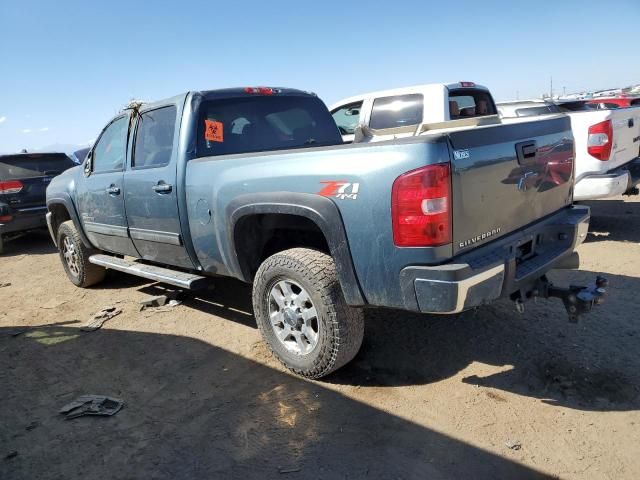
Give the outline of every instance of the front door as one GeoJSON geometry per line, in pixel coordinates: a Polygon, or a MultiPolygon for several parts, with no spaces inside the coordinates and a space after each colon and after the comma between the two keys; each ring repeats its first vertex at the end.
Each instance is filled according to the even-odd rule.
{"type": "Polygon", "coordinates": [[[127,150],[127,138],[129,117],[125,115],[113,120],[103,131],[85,163],[85,172],[86,178],[77,184],[77,199],[83,227],[91,243],[100,249],[113,253],[138,256],[128,233],[124,199],[124,166],[126,162],[127,150]]]}
{"type": "Polygon", "coordinates": [[[181,232],[177,200],[178,188],[176,184],[177,140],[179,133],[179,122],[177,122],[177,108],[174,104],[145,111],[138,116],[133,154],[130,167],[125,174],[125,201],[130,235],[141,257],[147,260],[187,268],[195,268],[185,247],[181,232]]]}

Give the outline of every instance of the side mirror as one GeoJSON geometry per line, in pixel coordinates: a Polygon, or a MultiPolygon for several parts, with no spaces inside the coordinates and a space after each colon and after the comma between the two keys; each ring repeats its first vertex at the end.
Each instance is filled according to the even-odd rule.
{"type": "Polygon", "coordinates": [[[354,139],[353,143],[357,143],[369,141],[374,135],[371,129],[366,125],[359,123],[354,130],[354,139]]]}

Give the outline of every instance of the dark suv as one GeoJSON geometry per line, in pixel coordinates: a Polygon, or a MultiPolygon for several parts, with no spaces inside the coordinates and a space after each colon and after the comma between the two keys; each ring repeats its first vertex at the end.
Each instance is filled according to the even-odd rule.
{"type": "Polygon", "coordinates": [[[64,153],[21,153],[0,156],[0,254],[3,253],[4,242],[25,232],[46,227],[46,204],[45,199],[46,189],[52,178],[76,164],[64,153]]]}

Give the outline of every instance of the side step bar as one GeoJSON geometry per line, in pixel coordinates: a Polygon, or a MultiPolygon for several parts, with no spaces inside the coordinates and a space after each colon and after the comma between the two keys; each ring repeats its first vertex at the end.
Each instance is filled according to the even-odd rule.
{"type": "Polygon", "coordinates": [[[151,265],[144,264],[137,261],[131,261],[108,255],[102,254],[95,254],[88,259],[90,263],[137,276],[165,283],[185,289],[195,290],[203,288],[207,285],[209,279],[203,276],[151,265]]]}

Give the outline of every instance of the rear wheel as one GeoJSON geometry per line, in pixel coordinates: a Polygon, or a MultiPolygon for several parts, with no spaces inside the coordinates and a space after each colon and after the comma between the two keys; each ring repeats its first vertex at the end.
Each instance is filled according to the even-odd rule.
{"type": "Polygon", "coordinates": [[[106,271],[105,268],[90,263],[89,258],[91,255],[99,252],[84,245],[76,228],[72,221],[68,220],[61,224],[58,230],[57,241],[61,260],[66,273],[70,281],[79,287],[88,287],[98,283],[104,279],[106,271]]]}
{"type": "Polygon", "coordinates": [[[4,252],[4,240],[0,234],[0,254],[1,256],[4,252]]]}
{"type": "Polygon", "coordinates": [[[353,359],[361,346],[364,332],[364,318],[362,310],[350,307],[345,302],[337,276],[335,264],[330,256],[318,251],[302,248],[296,248],[280,252],[266,259],[257,272],[253,287],[253,305],[257,322],[263,336],[276,358],[293,372],[308,378],[320,378],[338,369],[353,359]]]}

